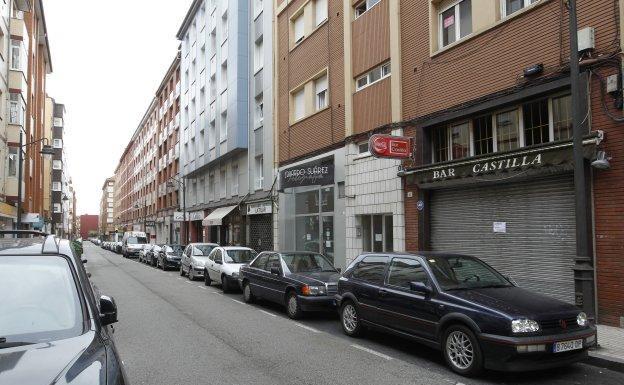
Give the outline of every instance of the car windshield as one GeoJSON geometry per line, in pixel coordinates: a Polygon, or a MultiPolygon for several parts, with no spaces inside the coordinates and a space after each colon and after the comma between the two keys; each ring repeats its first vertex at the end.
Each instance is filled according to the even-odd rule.
{"type": "Polygon", "coordinates": [[[128,244],[147,244],[147,240],[146,237],[129,237],[127,241],[128,244]]]}
{"type": "Polygon", "coordinates": [[[52,341],[81,335],[83,318],[81,308],[81,304],[68,261],[61,257],[49,256],[5,256],[0,258],[0,348],[19,345],[52,341]]]}
{"type": "Polygon", "coordinates": [[[233,250],[227,250],[225,256],[225,262],[230,263],[248,263],[256,257],[257,253],[253,250],[241,249],[237,249],[233,250]]]}
{"type": "Polygon", "coordinates": [[[214,246],[210,245],[195,245],[193,249],[193,256],[205,256],[207,257],[214,248],[214,246]]]}
{"type": "Polygon", "coordinates": [[[513,286],[501,274],[483,262],[476,258],[464,256],[427,256],[428,264],[441,287],[446,290],[504,287],[513,286]]]}
{"type": "Polygon", "coordinates": [[[181,246],[179,245],[167,245],[166,248],[166,252],[169,253],[181,254],[183,251],[181,246]]]}
{"type": "Polygon", "coordinates": [[[308,254],[300,253],[295,254],[283,254],[282,256],[285,263],[291,273],[309,272],[318,271],[327,271],[336,272],[335,268],[321,255],[312,253],[308,254]]]}

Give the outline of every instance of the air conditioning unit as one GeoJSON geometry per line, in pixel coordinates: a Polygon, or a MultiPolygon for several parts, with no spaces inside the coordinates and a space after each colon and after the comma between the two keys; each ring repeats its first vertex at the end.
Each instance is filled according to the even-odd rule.
{"type": "Polygon", "coordinates": [[[578,31],[578,48],[579,52],[592,51],[595,49],[595,28],[591,27],[587,27],[578,31]]]}

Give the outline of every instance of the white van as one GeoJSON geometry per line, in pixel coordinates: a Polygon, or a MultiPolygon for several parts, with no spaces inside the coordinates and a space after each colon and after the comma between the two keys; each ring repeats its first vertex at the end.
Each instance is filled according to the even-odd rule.
{"type": "Polygon", "coordinates": [[[146,233],[144,232],[130,231],[124,233],[122,244],[122,253],[124,258],[128,258],[130,257],[137,256],[144,246],[148,243],[146,233]]]}

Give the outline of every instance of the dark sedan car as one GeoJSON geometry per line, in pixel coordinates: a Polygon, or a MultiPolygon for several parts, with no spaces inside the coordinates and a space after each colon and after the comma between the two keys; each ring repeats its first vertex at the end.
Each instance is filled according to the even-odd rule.
{"type": "Polygon", "coordinates": [[[299,318],[306,312],[332,309],[335,304],[334,296],[339,275],[339,271],[321,254],[306,252],[262,252],[247,266],[240,267],[240,280],[243,291],[244,300],[249,303],[254,301],[255,297],[260,297],[286,306],[288,317],[295,319],[299,318]]]}
{"type": "Polygon", "coordinates": [[[494,269],[477,258],[467,256],[424,253],[418,255],[387,255],[367,254],[359,256],[348,268],[339,281],[337,298],[343,330],[347,335],[354,336],[360,334],[364,328],[369,327],[393,333],[442,350],[446,361],[452,370],[464,375],[475,375],[483,368],[511,371],[543,369],[569,364],[586,358],[588,348],[595,344],[595,328],[589,324],[586,315],[575,306],[517,287],[494,269]]]}
{"type": "Polygon", "coordinates": [[[156,266],[165,270],[172,268],[179,269],[180,265],[181,257],[184,250],[183,246],[176,244],[166,244],[161,246],[160,250],[155,254],[156,260],[156,266]]]}
{"type": "Polygon", "coordinates": [[[100,296],[89,281],[82,261],[72,253],[69,242],[65,240],[56,240],[54,236],[37,236],[33,238],[0,238],[0,294],[2,306],[0,313],[0,383],[5,384],[96,384],[121,385],[127,383],[123,366],[114,343],[111,324],[117,321],[117,312],[114,300],[106,296],[100,296]]]}

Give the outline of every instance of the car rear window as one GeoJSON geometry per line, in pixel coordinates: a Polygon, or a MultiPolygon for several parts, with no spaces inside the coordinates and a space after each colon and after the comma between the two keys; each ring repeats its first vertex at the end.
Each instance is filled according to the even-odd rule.
{"type": "Polygon", "coordinates": [[[68,261],[64,257],[46,256],[2,256],[0,260],[0,302],[2,309],[0,313],[0,338],[5,339],[4,343],[40,343],[73,337],[81,334],[83,318],[81,303],[74,278],[68,261]]]}
{"type": "Polygon", "coordinates": [[[378,256],[369,256],[361,260],[351,273],[351,277],[375,284],[381,285],[384,280],[384,274],[387,262],[388,262],[388,257],[378,256]]]}

